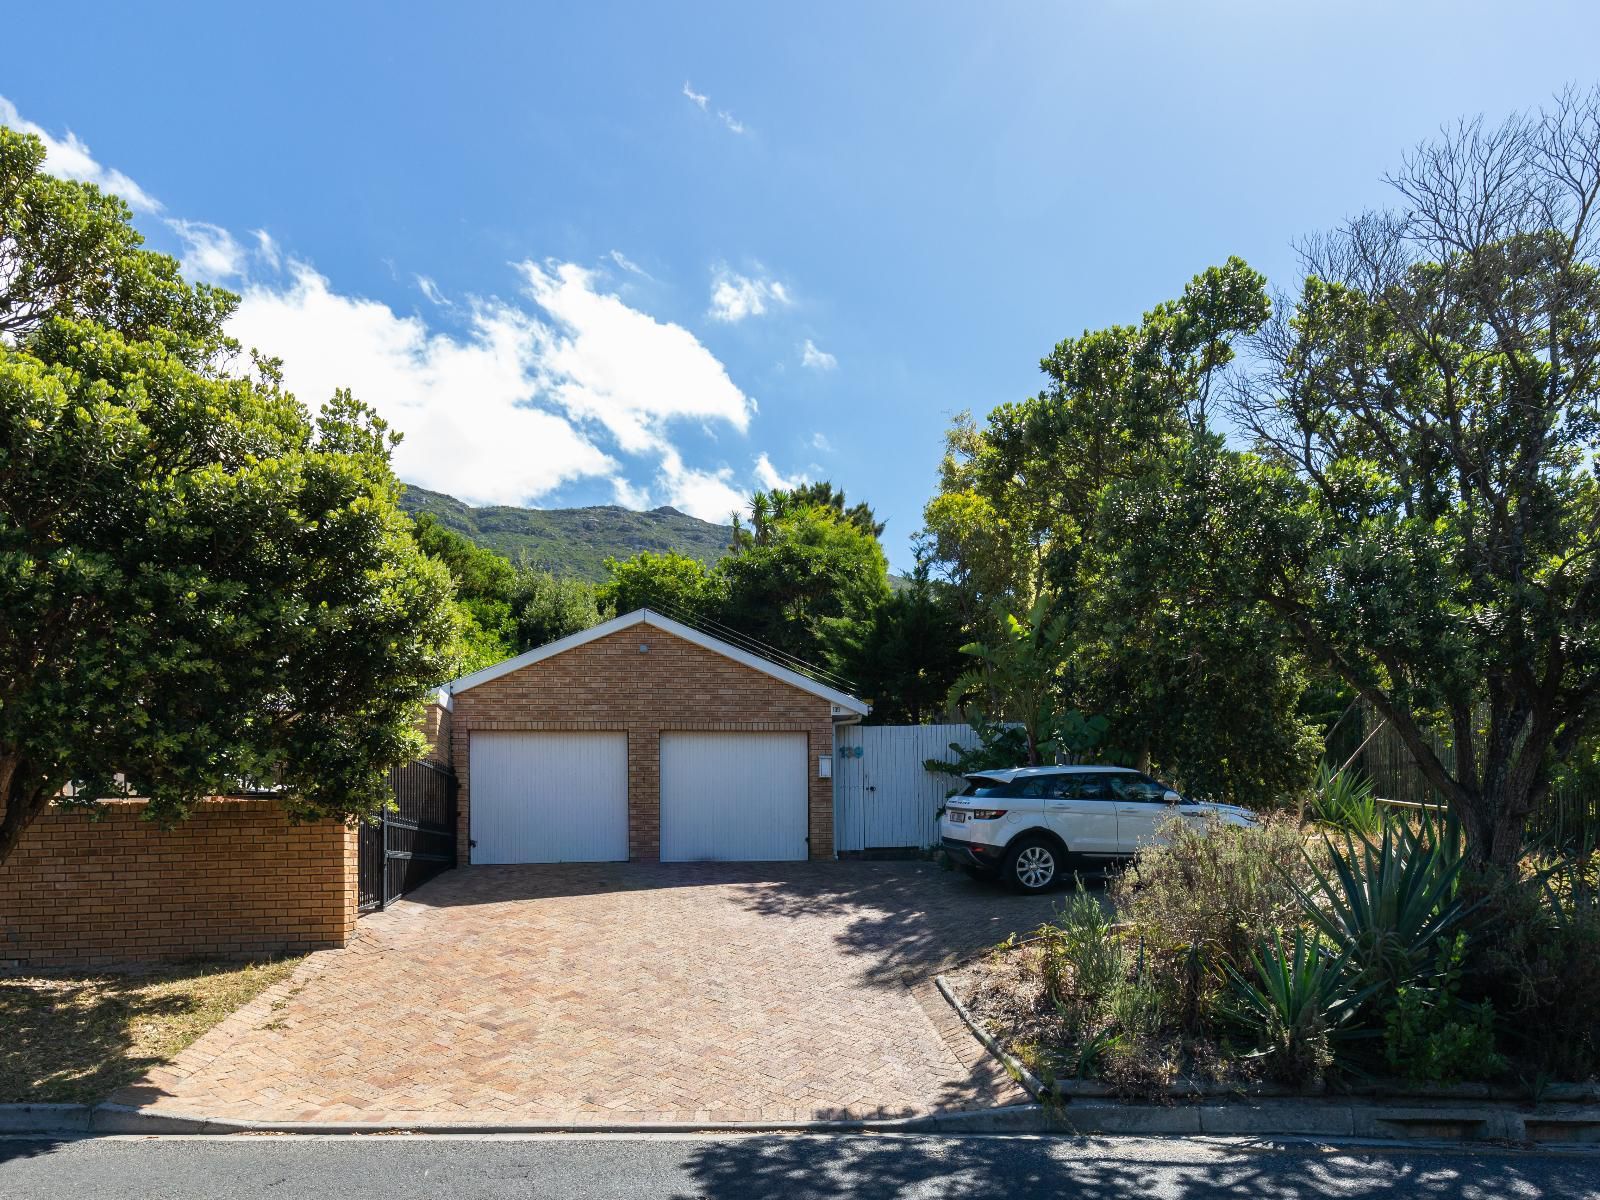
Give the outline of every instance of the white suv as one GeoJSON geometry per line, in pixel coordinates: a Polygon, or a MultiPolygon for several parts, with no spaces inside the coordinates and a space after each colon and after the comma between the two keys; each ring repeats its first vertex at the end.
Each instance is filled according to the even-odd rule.
{"type": "Polygon", "coordinates": [[[1253,813],[1237,806],[1191,801],[1155,780],[1129,768],[1096,766],[1052,766],[988,771],[967,776],[967,788],[948,801],[939,825],[943,847],[957,863],[975,875],[1001,875],[1012,885],[1026,892],[1044,891],[1070,869],[1096,871],[1157,841],[1157,828],[1174,812],[1201,827],[1211,818],[1229,826],[1248,827],[1257,823],[1253,813]]]}

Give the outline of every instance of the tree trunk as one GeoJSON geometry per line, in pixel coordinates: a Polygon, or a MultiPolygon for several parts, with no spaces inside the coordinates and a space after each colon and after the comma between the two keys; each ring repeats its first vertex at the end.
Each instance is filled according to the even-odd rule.
{"type": "Polygon", "coordinates": [[[48,805],[49,795],[42,786],[27,787],[24,765],[14,756],[0,757],[0,831],[0,868],[7,861],[28,828],[48,805]]]}
{"type": "Polygon", "coordinates": [[[1465,856],[1470,863],[1500,873],[1508,874],[1515,871],[1523,852],[1525,826],[1531,798],[1528,794],[1517,794],[1516,789],[1503,780],[1497,785],[1481,790],[1475,789],[1450,801],[1448,807],[1461,823],[1465,839],[1465,856]]]}

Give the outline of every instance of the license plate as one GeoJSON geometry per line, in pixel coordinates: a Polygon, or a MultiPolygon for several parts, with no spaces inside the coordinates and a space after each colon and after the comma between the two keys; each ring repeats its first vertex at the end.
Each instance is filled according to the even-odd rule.
{"type": "Polygon", "coordinates": [[[953,811],[949,814],[952,824],[959,824],[967,822],[967,815],[963,812],[957,811],[953,811]]]}

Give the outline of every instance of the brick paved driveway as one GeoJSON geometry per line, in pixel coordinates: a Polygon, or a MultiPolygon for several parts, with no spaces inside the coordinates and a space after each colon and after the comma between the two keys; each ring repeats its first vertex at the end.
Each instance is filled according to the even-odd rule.
{"type": "Polygon", "coordinates": [[[313,955],[292,977],[231,1016],[165,1067],[113,1099],[172,1111],[261,1120],[443,1121],[491,1118],[530,1123],[595,1124],[671,1121],[768,1121],[902,1115],[1015,1101],[1011,1083],[993,1070],[926,980],[944,963],[1036,925],[1060,903],[1060,896],[1019,897],[926,863],[626,864],[466,868],[448,872],[389,910],[363,919],[350,949],[313,955]]]}

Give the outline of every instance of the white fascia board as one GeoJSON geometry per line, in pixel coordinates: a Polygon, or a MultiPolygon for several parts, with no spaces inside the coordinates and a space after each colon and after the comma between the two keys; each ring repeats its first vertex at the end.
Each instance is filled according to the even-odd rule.
{"type": "Polygon", "coordinates": [[[865,716],[871,708],[861,700],[670,618],[646,609],[640,609],[459,678],[446,685],[445,689],[453,695],[532,664],[636,625],[649,625],[830,702],[834,709],[865,716]]]}

